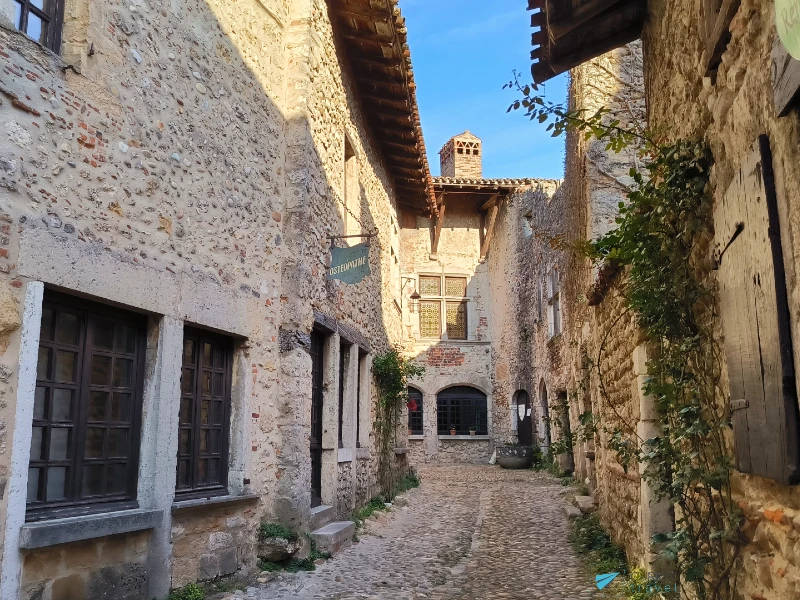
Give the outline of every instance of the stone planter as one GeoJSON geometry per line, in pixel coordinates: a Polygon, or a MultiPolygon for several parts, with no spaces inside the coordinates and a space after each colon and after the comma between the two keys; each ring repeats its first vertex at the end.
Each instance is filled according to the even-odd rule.
{"type": "Polygon", "coordinates": [[[497,464],[504,469],[525,469],[531,467],[533,460],[533,451],[532,447],[505,446],[497,446],[496,453],[497,464]]]}
{"type": "Polygon", "coordinates": [[[453,436],[455,436],[457,434],[457,430],[453,429],[450,430],[450,435],[453,436]]]}
{"type": "Polygon", "coordinates": [[[476,431],[474,430],[470,430],[469,433],[469,435],[474,436],[476,435],[476,431]]]}

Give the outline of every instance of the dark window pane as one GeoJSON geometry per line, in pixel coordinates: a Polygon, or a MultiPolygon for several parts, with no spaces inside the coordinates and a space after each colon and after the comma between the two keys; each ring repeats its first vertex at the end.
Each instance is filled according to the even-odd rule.
{"type": "Polygon", "coordinates": [[[180,422],[183,424],[192,424],[192,400],[187,398],[182,398],[181,403],[180,422]]]}
{"type": "Polygon", "coordinates": [[[199,463],[198,484],[203,485],[208,482],[208,460],[202,459],[198,461],[199,463]]]}
{"type": "Polygon", "coordinates": [[[105,429],[101,428],[89,427],[86,431],[85,458],[103,458],[103,442],[105,429]]]}
{"type": "Polygon", "coordinates": [[[99,391],[91,391],[89,394],[88,421],[91,422],[106,421],[106,413],[107,399],[110,393],[99,391]]]}
{"type": "Polygon", "coordinates": [[[74,390],[57,388],[53,390],[53,396],[51,420],[56,421],[70,421],[72,413],[72,403],[74,390]]]}
{"type": "Polygon", "coordinates": [[[200,420],[201,424],[206,425],[209,423],[209,409],[210,401],[203,400],[201,404],[201,418],[200,420]]]}
{"type": "Polygon", "coordinates": [[[133,354],[135,351],[135,331],[132,327],[118,324],[116,327],[115,351],[129,354],[133,354]]]}
{"type": "Polygon", "coordinates": [[[116,358],[114,362],[114,372],[113,385],[117,388],[131,388],[133,384],[133,361],[128,359],[116,358]]]}
{"type": "Polygon", "coordinates": [[[212,366],[212,348],[211,344],[207,343],[203,343],[203,366],[208,366],[208,367],[212,366]]]}
{"type": "Polygon", "coordinates": [[[183,359],[184,363],[193,364],[195,360],[195,341],[192,339],[184,339],[184,350],[183,359]]]}
{"type": "Polygon", "coordinates": [[[211,373],[207,371],[203,371],[201,378],[201,394],[204,396],[209,396],[211,393],[211,373]]]}
{"type": "Polygon", "coordinates": [[[76,315],[64,312],[58,313],[55,336],[58,344],[77,345],[79,340],[79,319],[76,315]]]}
{"type": "Polygon", "coordinates": [[[208,448],[209,430],[202,430],[200,433],[200,452],[204,454],[208,452],[208,448]]]}
{"type": "Polygon", "coordinates": [[[107,452],[107,456],[110,458],[124,458],[128,456],[128,429],[110,429],[108,433],[107,452]]]}
{"type": "Polygon", "coordinates": [[[218,346],[214,348],[214,368],[218,369],[222,369],[224,366],[224,352],[221,347],[218,346]]]}
{"type": "Polygon", "coordinates": [[[220,459],[211,459],[209,462],[209,468],[208,479],[209,483],[217,484],[220,483],[220,459]]]}
{"type": "Polygon", "coordinates": [[[191,450],[191,431],[186,429],[180,429],[179,450],[179,454],[184,455],[190,454],[191,450]]]}
{"type": "Polygon", "coordinates": [[[181,388],[183,394],[192,394],[194,390],[194,370],[184,368],[182,372],[181,381],[181,388]]]}
{"type": "Polygon", "coordinates": [[[45,419],[45,411],[48,388],[38,386],[35,391],[34,412],[33,419],[45,419]]]}
{"type": "Polygon", "coordinates": [[[56,354],[56,370],[54,380],[58,382],[69,383],[75,383],[77,362],[77,353],[63,350],[58,350],[56,354]]]}
{"type": "Polygon", "coordinates": [[[93,355],[91,367],[91,385],[105,386],[109,386],[111,382],[111,371],[112,361],[111,357],[99,355],[93,355]]]}
{"type": "Polygon", "coordinates": [[[224,392],[224,386],[225,378],[224,374],[220,373],[215,373],[213,376],[213,384],[212,395],[218,398],[223,396],[224,392]]]}
{"type": "Polygon", "coordinates": [[[94,329],[93,348],[96,350],[113,351],[114,335],[114,323],[107,320],[99,320],[95,322],[94,329]]]}
{"type": "Polygon", "coordinates": [[[216,401],[212,403],[212,407],[211,424],[216,425],[222,425],[223,403],[220,401],[216,401]]]}
{"type": "Polygon", "coordinates": [[[187,460],[180,460],[178,466],[178,486],[182,488],[191,487],[190,474],[190,462],[187,460]]]}
{"type": "Polygon", "coordinates": [[[66,496],[66,485],[67,467],[50,467],[47,471],[47,489],[46,500],[50,501],[63,500],[66,496]]]}
{"type": "Polygon", "coordinates": [[[109,418],[111,422],[116,422],[118,423],[130,421],[130,408],[132,401],[132,394],[123,392],[114,392],[112,400],[110,414],[109,418]]]}
{"type": "Polygon", "coordinates": [[[44,308],[42,314],[42,318],[40,336],[40,340],[48,342],[53,340],[53,327],[54,313],[52,309],[44,308]]]}
{"type": "Polygon", "coordinates": [[[101,464],[99,465],[84,465],[83,470],[83,475],[82,496],[84,497],[95,496],[103,494],[103,477],[105,466],[101,464]]]}
{"type": "Polygon", "coordinates": [[[71,428],[58,427],[50,428],[50,437],[49,460],[65,460],[68,458],[69,448],[69,444],[71,433],[71,428]]]}
{"type": "Polygon", "coordinates": [[[127,487],[127,466],[125,463],[108,465],[106,469],[107,479],[108,477],[106,493],[110,495],[113,494],[120,494],[125,492],[127,487]]]}
{"type": "Polygon", "coordinates": [[[30,460],[41,460],[43,457],[43,437],[45,428],[41,427],[33,427],[32,432],[30,455],[30,460]]]}
{"type": "Polygon", "coordinates": [[[52,352],[49,348],[40,347],[38,352],[37,375],[37,380],[49,380],[51,371],[51,358],[52,352]]]}
{"type": "Polygon", "coordinates": [[[217,454],[221,452],[220,443],[220,431],[215,429],[213,430],[209,430],[208,452],[213,454],[217,454]]]}
{"type": "Polygon", "coordinates": [[[27,502],[30,503],[39,501],[39,492],[41,481],[41,468],[29,468],[29,473],[27,485],[27,502]]]}

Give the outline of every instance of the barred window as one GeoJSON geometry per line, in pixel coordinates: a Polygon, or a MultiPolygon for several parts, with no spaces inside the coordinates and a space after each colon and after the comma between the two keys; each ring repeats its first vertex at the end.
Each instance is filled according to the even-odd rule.
{"type": "Polygon", "coordinates": [[[61,33],[64,11],[64,0],[12,0],[14,11],[14,26],[20,31],[57,54],[60,53],[61,33]]]}
{"type": "Polygon", "coordinates": [[[108,510],[111,502],[119,508],[135,507],[137,480],[146,320],[143,316],[60,294],[46,292],[43,304],[27,490],[27,520],[89,512],[98,508],[108,510]]]}
{"type": "Polygon", "coordinates": [[[227,493],[229,428],[231,390],[232,341],[226,337],[187,327],[184,331],[183,362],[181,377],[181,396],[179,426],[179,439],[176,493],[184,498],[188,495],[223,495],[227,493]]]}
{"type": "Polygon", "coordinates": [[[419,292],[422,298],[420,305],[420,337],[425,338],[440,338],[445,333],[449,339],[468,339],[467,316],[467,277],[439,276],[419,276],[419,292]]]}
{"type": "Polygon", "coordinates": [[[448,435],[451,430],[456,430],[457,435],[469,435],[471,430],[475,431],[477,435],[488,435],[487,404],[487,396],[479,390],[464,386],[447,388],[437,395],[437,430],[439,435],[448,435]]]}
{"type": "Polygon", "coordinates": [[[408,424],[409,432],[413,435],[421,435],[424,433],[423,426],[423,397],[420,391],[413,388],[408,388],[408,398],[410,406],[408,412],[408,424]],[[415,410],[411,409],[416,406],[415,410]]]}

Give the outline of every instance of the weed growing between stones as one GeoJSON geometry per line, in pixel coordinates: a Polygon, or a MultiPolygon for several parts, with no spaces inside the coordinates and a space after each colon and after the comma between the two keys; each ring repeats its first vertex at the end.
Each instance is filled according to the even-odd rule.
{"type": "Polygon", "coordinates": [[[166,600],[204,600],[206,596],[205,590],[197,584],[192,583],[183,587],[171,591],[166,600]]]}
{"type": "Polygon", "coordinates": [[[264,540],[270,538],[280,538],[289,541],[295,541],[299,537],[297,533],[280,524],[272,523],[262,522],[260,526],[259,533],[260,540],[264,540]]]}
{"type": "Polygon", "coordinates": [[[384,499],[381,497],[375,497],[365,506],[354,511],[352,515],[352,519],[358,528],[364,523],[363,522],[377,512],[386,510],[386,505],[384,499]]]}
{"type": "MultiPolygon", "coordinates": [[[[625,469],[638,462],[642,479],[650,486],[657,500],[667,500],[674,508],[675,531],[652,538],[675,564],[684,583],[682,595],[700,600],[729,600],[735,597],[736,578],[733,572],[743,546],[743,513],[731,495],[732,452],[728,433],[730,422],[724,395],[717,295],[707,258],[709,240],[713,239],[709,174],[714,161],[704,140],[673,140],[668,133],[623,125],[604,107],[592,114],[548,101],[537,93],[537,85],[522,85],[516,77],[507,86],[523,95],[508,110],[523,110],[530,119],[547,125],[555,137],[568,130],[605,142],[607,150],[636,149],[642,169],[631,169],[632,186],[626,203],[620,203],[616,227],[595,242],[585,241],[571,248],[558,239],[566,251],[580,252],[601,264],[604,271],[624,276],[621,294],[628,308],[620,318],[633,314],[647,342],[649,360],[647,364],[648,378],[641,391],[654,399],[659,414],[660,432],[650,439],[640,439],[636,424],[620,413],[607,392],[601,359],[611,332],[607,332],[595,364],[605,404],[619,424],[604,428],[608,445],[625,469]]],[[[598,426],[599,415],[584,415],[587,429],[598,426]]]]}
{"type": "Polygon", "coordinates": [[[402,494],[412,489],[417,488],[422,484],[419,476],[412,467],[412,470],[401,479],[392,491],[390,501],[394,499],[398,495],[402,494]]]}
{"type": "MultiPolygon", "coordinates": [[[[292,558],[285,561],[275,562],[260,560],[258,566],[261,571],[270,573],[281,572],[296,573],[302,571],[316,571],[316,561],[321,560],[328,560],[333,556],[328,552],[324,552],[319,550],[313,537],[305,533],[310,545],[310,552],[308,557],[302,559],[292,558]]],[[[291,540],[299,538],[298,534],[285,530],[294,536],[294,538],[289,538],[284,535],[268,535],[265,537],[280,537],[291,540]]]]}
{"type": "Polygon", "coordinates": [[[592,513],[587,515],[582,515],[571,521],[571,528],[568,539],[576,552],[584,558],[594,574],[602,574],[616,572],[626,574],[628,570],[624,547],[614,543],[609,535],[604,529],[597,514],[592,513]]]}

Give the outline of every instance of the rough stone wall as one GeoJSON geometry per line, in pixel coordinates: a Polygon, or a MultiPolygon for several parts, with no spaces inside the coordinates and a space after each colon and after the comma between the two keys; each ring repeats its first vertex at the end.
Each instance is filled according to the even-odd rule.
{"type": "Polygon", "coordinates": [[[95,598],[99,600],[148,600],[147,587],[147,565],[149,536],[147,532],[120,535],[99,540],[91,540],[26,552],[24,558],[21,591],[21,598],[28,599],[95,598]]]}
{"type": "Polygon", "coordinates": [[[180,587],[192,582],[211,580],[221,576],[230,575],[241,569],[248,571],[255,568],[255,547],[257,540],[257,531],[251,525],[255,510],[246,506],[214,510],[196,514],[175,515],[172,522],[171,536],[173,552],[173,587],[180,587]]]}
{"type": "MultiPolygon", "coordinates": [[[[249,301],[246,353],[252,377],[243,435],[250,443],[245,469],[253,491],[263,498],[245,528],[252,531],[261,516],[291,515],[301,522],[310,505],[307,431],[310,419],[310,359],[300,343],[279,354],[279,328],[309,332],[314,307],[358,330],[378,353],[400,338],[400,316],[391,293],[389,253],[391,224],[397,222],[388,175],[364,125],[343,58],[337,54],[325,1],[245,0],[237,3],[199,0],[116,3],[67,1],[64,58],[74,69],[6,25],[1,25],[0,144],[0,276],[3,340],[0,368],[0,490],[10,470],[19,341],[19,299],[27,277],[18,270],[21,262],[46,266],[38,254],[22,255],[19,233],[35,229],[62,236],[87,256],[58,285],[102,296],[106,294],[81,287],[85,274],[98,266],[91,253],[205,289],[220,290],[249,301]],[[354,287],[325,281],[326,235],[340,233],[344,140],[347,132],[359,161],[360,205],[356,210],[365,227],[380,230],[370,254],[372,276],[354,287]],[[83,40],[92,40],[96,53],[89,57],[83,40]]],[[[187,516],[185,527],[207,529],[209,520],[187,516]]],[[[249,546],[236,543],[238,560],[247,565],[249,546]]],[[[145,290],[130,290],[133,306],[145,290]]],[[[212,520],[226,536],[230,524],[212,520]]],[[[0,503],[0,522],[5,522],[5,495],[0,503]]],[[[189,581],[178,570],[176,580],[189,581]]]]}
{"type": "MultiPolygon", "coordinates": [[[[743,0],[730,26],[730,41],[725,50],[715,79],[706,76],[701,61],[703,46],[702,21],[691,0],[657,0],[650,5],[651,16],[644,31],[646,88],[649,120],[653,126],[666,126],[672,137],[705,138],[710,145],[715,161],[711,176],[712,191],[717,198],[725,192],[759,134],[769,134],[772,152],[792,330],[795,349],[795,371],[800,367],[798,304],[800,290],[799,231],[800,221],[800,130],[797,110],[783,118],[776,117],[772,88],[771,49],[776,38],[775,3],[743,0]]],[[[736,477],[734,491],[747,512],[749,546],[744,547],[736,591],[744,597],[774,599],[800,595],[800,555],[797,551],[793,519],[800,507],[796,490],[762,478],[741,474],[736,477]]]]}
{"type": "Polygon", "coordinates": [[[437,461],[442,463],[479,464],[487,464],[492,450],[490,440],[474,441],[448,441],[444,435],[439,442],[437,461]]]}
{"type": "Polygon", "coordinates": [[[337,502],[335,507],[340,519],[347,519],[355,507],[354,504],[353,489],[352,485],[354,475],[353,470],[355,465],[351,462],[339,463],[338,476],[338,485],[336,497],[337,502]]]}

